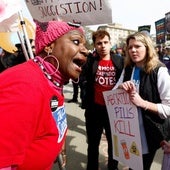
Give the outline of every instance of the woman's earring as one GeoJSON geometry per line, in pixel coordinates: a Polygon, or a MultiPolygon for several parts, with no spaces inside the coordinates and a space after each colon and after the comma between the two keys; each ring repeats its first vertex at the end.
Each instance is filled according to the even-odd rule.
{"type": "Polygon", "coordinates": [[[42,64],[44,67],[45,69],[45,63],[43,62],[47,61],[50,62],[48,61],[50,58],[54,59],[57,64],[56,65],[53,65],[56,69],[54,72],[49,74],[50,73],[48,73],[50,76],[53,75],[58,71],[59,67],[59,63],[58,59],[54,56],[53,55],[49,55],[49,52],[47,56],[43,58],[42,64]],[[56,66],[57,65],[57,68],[56,66]]]}

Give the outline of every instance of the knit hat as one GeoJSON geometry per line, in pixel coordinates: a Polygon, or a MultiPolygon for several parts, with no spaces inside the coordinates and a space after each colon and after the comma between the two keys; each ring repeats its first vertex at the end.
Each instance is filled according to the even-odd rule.
{"type": "Polygon", "coordinates": [[[40,53],[44,48],[45,47],[52,43],[55,40],[59,38],[63,35],[67,33],[72,30],[78,30],[82,33],[84,34],[84,30],[82,28],[79,24],[75,24],[68,22],[68,23],[61,21],[54,21],[44,22],[40,22],[36,20],[34,20],[36,24],[35,44],[35,50],[36,55],[40,53]]]}

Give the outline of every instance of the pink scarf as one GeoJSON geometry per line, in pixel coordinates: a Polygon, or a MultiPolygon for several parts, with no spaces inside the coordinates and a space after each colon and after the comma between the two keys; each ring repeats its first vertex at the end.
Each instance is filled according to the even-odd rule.
{"type": "Polygon", "coordinates": [[[51,80],[46,76],[49,81],[50,86],[54,88],[61,93],[63,93],[63,85],[67,82],[69,81],[65,78],[64,77],[59,70],[56,70],[56,69],[52,64],[48,62],[43,60],[44,59],[38,56],[35,57],[35,58],[38,62],[39,63],[45,68],[43,69],[41,68],[45,75],[45,72],[52,77],[52,80],[51,80]],[[52,82],[54,81],[57,82],[58,85],[56,85],[52,82]]]}

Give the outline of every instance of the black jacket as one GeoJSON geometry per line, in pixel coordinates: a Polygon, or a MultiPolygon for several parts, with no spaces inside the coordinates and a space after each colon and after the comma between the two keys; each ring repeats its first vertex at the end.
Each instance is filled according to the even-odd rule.
{"type": "MultiPolygon", "coordinates": [[[[88,57],[86,64],[84,67],[83,74],[82,72],[84,79],[84,85],[83,90],[85,91],[84,94],[85,94],[84,98],[82,102],[84,103],[86,109],[93,107],[94,99],[94,85],[95,77],[98,66],[98,65],[100,58],[98,54],[97,56],[96,52],[94,56],[94,54],[90,54],[88,57]]],[[[121,74],[123,67],[123,58],[112,53],[111,54],[111,59],[114,64],[116,71],[116,80],[117,82],[121,74]]]]}
{"type": "MultiPolygon", "coordinates": [[[[168,119],[162,119],[157,115],[147,110],[142,109],[142,114],[145,132],[148,145],[149,151],[154,151],[160,147],[160,143],[163,139],[167,139],[168,137],[168,131],[166,128],[168,119]]],[[[161,101],[157,86],[157,77],[160,66],[159,66],[156,68],[149,74],[142,70],[140,74],[140,80],[139,93],[142,98],[151,102],[156,103],[161,103],[161,101]]],[[[126,67],[125,69],[125,73],[124,80],[122,81],[126,81],[130,80],[130,79],[132,72],[132,67],[126,67]]]]}

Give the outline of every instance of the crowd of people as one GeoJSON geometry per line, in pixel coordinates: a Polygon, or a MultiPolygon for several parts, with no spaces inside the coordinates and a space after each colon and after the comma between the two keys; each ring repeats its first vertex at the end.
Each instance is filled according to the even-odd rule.
{"type": "Polygon", "coordinates": [[[94,52],[89,52],[85,46],[86,42],[84,30],[80,25],[61,21],[55,21],[43,22],[35,21],[36,25],[35,44],[35,55],[34,59],[27,60],[16,60],[16,56],[12,54],[9,62],[4,56],[10,56],[5,50],[1,49],[0,54],[2,69],[0,75],[0,92],[1,96],[0,105],[0,111],[1,115],[0,124],[0,170],[50,170],[56,158],[62,150],[67,135],[67,117],[65,112],[63,87],[72,79],[74,92],[73,98],[67,102],[78,102],[78,87],[81,87],[81,106],[84,111],[88,148],[87,149],[87,170],[99,170],[99,146],[102,134],[105,132],[108,145],[108,162],[107,166],[108,170],[118,170],[118,166],[119,162],[113,158],[113,146],[109,118],[103,95],[103,91],[113,90],[119,88],[123,89],[127,92],[132,103],[137,107],[139,120],[139,126],[141,139],[143,164],[144,170],[150,170],[156,152],[161,146],[165,153],[170,153],[170,147],[167,125],[168,118],[170,117],[170,77],[168,71],[168,64],[163,61],[170,59],[170,47],[164,47],[164,53],[155,47],[150,37],[142,32],[137,32],[128,36],[126,40],[126,45],[125,52],[120,49],[115,53],[111,50],[111,38],[109,33],[105,30],[97,30],[92,33],[92,37],[94,48],[94,52]]]}
{"type": "Polygon", "coordinates": [[[169,72],[170,74],[170,46],[165,46],[163,47],[159,45],[155,47],[155,49],[157,53],[160,60],[161,61],[167,66],[169,72]]]}
{"type": "Polygon", "coordinates": [[[170,78],[168,72],[167,65],[164,61],[169,49],[168,47],[163,48],[164,56],[162,52],[162,61],[150,37],[144,33],[138,32],[127,37],[126,46],[126,52],[125,56],[117,55],[114,54],[116,58],[111,63],[112,53],[111,55],[110,39],[109,35],[104,30],[100,30],[93,33],[92,37],[95,50],[92,54],[89,54],[88,58],[83,71],[85,76],[86,88],[85,97],[84,99],[86,104],[85,109],[85,121],[88,145],[87,156],[87,170],[93,169],[97,170],[98,168],[99,147],[101,136],[104,129],[108,143],[108,169],[118,169],[118,161],[110,159],[112,156],[110,142],[110,130],[107,112],[102,92],[114,88],[122,88],[129,93],[131,101],[136,105],[138,109],[140,129],[143,158],[143,164],[144,170],[150,170],[156,152],[161,146],[166,149],[167,152],[169,144],[166,140],[169,140],[168,132],[165,131],[167,122],[170,115],[170,91],[168,87],[170,86],[170,78]],[[110,68],[114,73],[115,77],[111,85],[103,83],[105,79],[109,79],[109,74],[101,67],[107,67],[107,72],[110,68]],[[119,62],[119,59],[123,59],[124,63],[120,61],[119,66],[125,67],[123,69],[118,67],[116,63],[119,62]],[[123,73],[119,76],[119,71],[123,73]],[[100,83],[101,77],[103,81],[100,83]]]}

